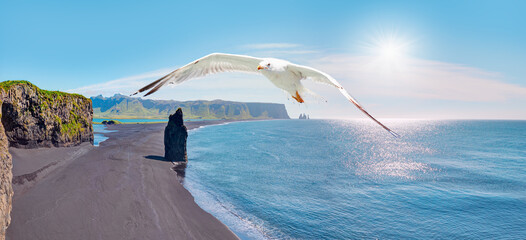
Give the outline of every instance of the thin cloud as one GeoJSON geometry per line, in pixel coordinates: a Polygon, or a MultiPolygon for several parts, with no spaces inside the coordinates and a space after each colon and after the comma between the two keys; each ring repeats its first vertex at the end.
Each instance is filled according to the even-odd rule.
{"type": "Polygon", "coordinates": [[[242,48],[247,49],[259,50],[266,49],[275,49],[294,48],[302,46],[298,44],[288,43],[261,43],[259,44],[251,44],[243,45],[242,48]]]}
{"type": "Polygon", "coordinates": [[[312,50],[282,50],[277,49],[273,50],[268,50],[255,52],[260,56],[267,56],[278,57],[289,58],[295,55],[299,55],[312,54],[319,53],[318,51],[312,50]]]}
{"type": "MultiPolygon", "coordinates": [[[[500,102],[515,98],[526,99],[526,87],[503,82],[500,74],[462,65],[417,59],[407,59],[395,66],[389,66],[370,56],[332,55],[311,61],[305,64],[315,67],[328,73],[356,93],[364,92],[369,95],[424,99],[453,100],[471,102],[500,102]]],[[[92,96],[101,94],[107,96],[117,93],[128,94],[175,69],[176,68],[164,68],[153,71],[68,90],[67,92],[78,93],[88,96],[92,96]]],[[[270,88],[261,76],[242,74],[228,73],[207,77],[208,80],[199,80],[199,82],[190,82],[178,87],[188,90],[207,89],[254,89],[262,87],[270,88]],[[208,83],[203,85],[202,81],[208,83]]]]}
{"type": "MultiPolygon", "coordinates": [[[[229,95],[232,91],[236,91],[246,93],[256,92],[262,90],[274,89],[270,82],[262,76],[256,74],[238,73],[220,73],[204,77],[195,81],[193,80],[187,81],[175,88],[175,85],[168,85],[162,88],[153,96],[149,96],[146,98],[155,99],[172,99],[181,100],[210,99],[205,96],[209,93],[219,93],[224,95],[225,91],[229,92],[229,95]]],[[[67,92],[81,94],[85,96],[94,96],[98,95],[109,96],[116,94],[121,94],[128,95],[134,92],[155,80],[174,70],[176,68],[164,68],[158,70],[121,78],[101,83],[89,85],[73,89],[67,90],[67,92]]],[[[229,98],[231,96],[223,96],[229,98]]]]}
{"type": "Polygon", "coordinates": [[[310,62],[310,64],[332,75],[344,84],[348,83],[357,91],[366,92],[370,95],[394,96],[407,98],[426,99],[452,100],[472,102],[500,102],[517,98],[526,99],[526,88],[522,86],[504,82],[502,75],[467,66],[449,63],[410,58],[402,59],[392,62],[386,62],[371,56],[358,56],[336,55],[326,57],[310,62]]]}
{"type": "Polygon", "coordinates": [[[74,93],[78,93],[87,96],[93,96],[101,94],[107,96],[112,95],[116,93],[125,93],[130,92],[143,86],[155,79],[159,78],[165,75],[171,71],[176,68],[165,68],[130,76],[108,81],[101,83],[89,85],[73,89],[67,90],[67,92],[74,93]]]}
{"type": "MultiPolygon", "coordinates": [[[[301,58],[296,62],[322,70],[335,78],[376,117],[471,118],[501,118],[524,119],[524,113],[521,109],[526,102],[526,87],[505,82],[505,78],[502,74],[458,64],[418,59],[403,59],[393,62],[385,62],[373,56],[329,55],[321,58],[301,58]]],[[[306,104],[298,104],[262,76],[242,73],[226,73],[212,75],[202,79],[186,82],[176,87],[164,87],[148,99],[196,100],[201,99],[207,100],[220,99],[238,101],[276,102],[285,104],[290,115],[294,117],[301,113],[309,113],[312,117],[333,118],[363,117],[355,108],[332,87],[306,81],[305,85],[329,102],[306,99],[306,104]]],[[[165,68],[153,71],[69,90],[68,91],[90,96],[99,95],[110,96],[116,93],[131,94],[141,87],[166,74],[176,68],[165,68]]]]}
{"type": "Polygon", "coordinates": [[[320,52],[306,47],[300,44],[286,43],[263,43],[261,44],[249,44],[241,46],[246,55],[250,55],[262,57],[267,57],[282,58],[294,61],[297,58],[303,58],[307,55],[319,54],[320,52]]]}

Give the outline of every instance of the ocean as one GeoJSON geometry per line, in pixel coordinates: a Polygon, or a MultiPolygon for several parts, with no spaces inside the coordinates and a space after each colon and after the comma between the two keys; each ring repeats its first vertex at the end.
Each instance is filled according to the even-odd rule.
{"type": "Polygon", "coordinates": [[[93,118],[93,122],[97,122],[100,123],[103,121],[116,120],[123,123],[151,123],[164,122],[168,122],[168,121],[167,117],[166,119],[123,119],[105,118],[93,118]]]}
{"type": "MultiPolygon", "coordinates": [[[[112,120],[116,120],[122,123],[157,123],[168,122],[168,118],[162,119],[141,119],[137,118],[129,119],[124,119],[106,118],[93,118],[93,122],[97,122],[100,123],[103,121],[108,120],[106,121],[112,120]]],[[[219,119],[185,119],[184,121],[188,122],[197,121],[216,121],[219,119]]]]}
{"type": "Polygon", "coordinates": [[[94,138],[94,146],[99,146],[100,143],[108,139],[108,137],[104,136],[104,132],[105,133],[113,132],[111,130],[107,130],[105,125],[97,124],[93,124],[94,138]]]}
{"type": "Polygon", "coordinates": [[[240,122],[204,127],[190,131],[187,144],[189,161],[184,184],[201,207],[219,219],[243,239],[526,239],[526,121],[449,120],[445,121],[407,120],[393,120],[384,122],[403,137],[396,139],[368,119],[360,120],[283,120],[240,122]]]}

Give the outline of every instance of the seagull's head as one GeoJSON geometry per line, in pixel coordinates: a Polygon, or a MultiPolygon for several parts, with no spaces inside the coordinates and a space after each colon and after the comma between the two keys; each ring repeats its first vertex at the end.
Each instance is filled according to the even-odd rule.
{"type": "Polygon", "coordinates": [[[272,67],[273,69],[273,67],[272,63],[268,60],[264,60],[260,62],[257,68],[257,70],[271,70],[272,67]]]}
{"type": "Polygon", "coordinates": [[[277,59],[273,59],[267,58],[269,59],[265,59],[258,64],[257,70],[258,70],[279,71],[284,69],[288,62],[281,60],[277,59]]]}

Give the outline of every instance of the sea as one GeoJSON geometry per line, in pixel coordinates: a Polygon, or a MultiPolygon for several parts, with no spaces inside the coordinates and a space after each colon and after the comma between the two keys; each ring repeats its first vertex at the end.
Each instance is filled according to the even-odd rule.
{"type": "MultiPolygon", "coordinates": [[[[93,122],[97,122],[100,123],[103,121],[116,120],[122,123],[157,123],[168,122],[168,118],[162,119],[140,119],[136,118],[132,119],[126,119],[106,118],[93,118],[93,122]]],[[[197,121],[216,121],[219,119],[185,119],[184,121],[188,122],[197,121]]]]}
{"type": "Polygon", "coordinates": [[[100,123],[103,121],[116,120],[123,123],[151,123],[164,122],[168,122],[168,121],[167,117],[166,119],[124,119],[106,118],[93,118],[93,122],[97,122],[100,123]]]}
{"type": "Polygon", "coordinates": [[[192,194],[198,204],[225,224],[242,239],[526,239],[526,121],[470,120],[387,120],[383,122],[400,134],[402,138],[395,138],[368,119],[358,120],[281,120],[240,122],[202,127],[189,132],[187,147],[189,160],[184,185],[192,194]]]}
{"type": "MultiPolygon", "coordinates": [[[[93,122],[101,123],[102,121],[117,120],[122,123],[128,124],[139,123],[157,123],[168,122],[168,119],[122,119],[102,118],[93,118],[93,122]]],[[[94,134],[94,146],[99,146],[100,143],[108,139],[108,137],[104,136],[104,133],[114,132],[114,130],[107,130],[106,126],[101,124],[93,124],[94,134]]],[[[215,121],[215,119],[187,119],[186,122],[193,121],[215,121]]]]}
{"type": "Polygon", "coordinates": [[[100,143],[108,139],[109,138],[105,136],[104,133],[108,133],[113,131],[111,130],[107,130],[105,125],[97,124],[93,124],[94,138],[94,146],[99,146],[100,143]]]}

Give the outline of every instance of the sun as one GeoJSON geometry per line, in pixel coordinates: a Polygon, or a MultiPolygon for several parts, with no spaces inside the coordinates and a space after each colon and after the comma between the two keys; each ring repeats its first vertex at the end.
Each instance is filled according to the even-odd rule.
{"type": "Polygon", "coordinates": [[[403,46],[400,44],[399,44],[392,42],[386,42],[388,43],[383,43],[383,44],[379,46],[379,52],[381,56],[388,59],[392,59],[397,58],[403,56],[403,46]]]}
{"type": "Polygon", "coordinates": [[[367,67],[375,70],[376,72],[384,74],[390,74],[394,72],[403,72],[411,69],[411,64],[414,58],[412,54],[415,50],[416,44],[418,40],[401,30],[393,29],[392,30],[386,29],[379,29],[377,30],[371,29],[369,34],[364,35],[364,38],[360,44],[364,60],[367,62],[367,67]]]}
{"type": "Polygon", "coordinates": [[[407,44],[406,44],[402,41],[398,39],[392,38],[388,39],[383,39],[378,42],[377,49],[377,54],[382,58],[386,60],[400,60],[400,59],[405,57],[407,49],[407,44]]]}
{"type": "Polygon", "coordinates": [[[375,33],[364,46],[374,56],[376,56],[376,59],[383,62],[397,62],[407,57],[413,41],[410,41],[405,37],[400,34],[396,31],[380,31],[375,33]]]}

